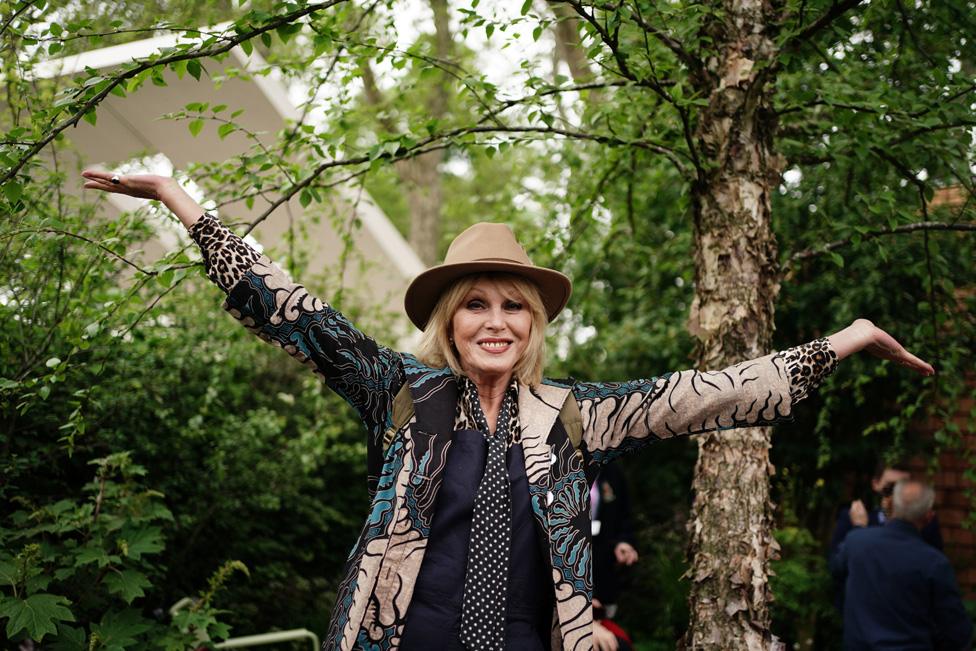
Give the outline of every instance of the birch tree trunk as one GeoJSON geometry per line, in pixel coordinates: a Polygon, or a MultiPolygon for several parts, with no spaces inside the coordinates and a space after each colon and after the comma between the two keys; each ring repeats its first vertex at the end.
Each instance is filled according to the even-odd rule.
{"type": "MultiPolygon", "coordinates": [[[[696,290],[688,327],[699,338],[699,368],[718,368],[766,353],[770,347],[777,292],[776,245],[770,222],[770,194],[778,185],[782,167],[772,147],[775,116],[769,105],[775,70],[774,3],[767,0],[726,0],[704,27],[715,49],[694,84],[709,103],[699,114],[695,137],[704,169],[694,190],[696,290]]],[[[773,471],[769,459],[770,429],[752,428],[701,436],[693,486],[696,493],[689,524],[691,565],[690,624],[683,643],[687,648],[707,650],[763,650],[771,648],[769,565],[778,548],[772,536],[772,509],[768,480],[773,471]]]]}

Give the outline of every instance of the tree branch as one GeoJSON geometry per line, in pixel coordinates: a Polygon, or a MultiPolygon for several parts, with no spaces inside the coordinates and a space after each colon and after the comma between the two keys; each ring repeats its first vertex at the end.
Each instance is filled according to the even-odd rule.
{"type": "MultiPolygon", "coordinates": [[[[75,238],[97,247],[141,273],[150,276],[156,276],[159,272],[142,268],[140,266],[102,244],[82,235],[59,229],[51,228],[39,228],[37,229],[24,229],[12,231],[4,234],[4,238],[11,238],[17,235],[32,233],[50,233],[75,238]]],[[[194,263],[187,265],[170,267],[170,269],[180,268],[184,268],[188,266],[194,266],[198,263],[194,263]]]]}
{"type": "Polygon", "coordinates": [[[181,61],[215,56],[227,52],[241,43],[320,10],[329,8],[348,0],[329,0],[321,3],[316,3],[275,18],[256,28],[239,33],[232,37],[228,37],[222,45],[204,48],[192,49],[179,53],[144,62],[119,74],[114,77],[70,116],[54,127],[16,160],[0,177],[0,185],[4,185],[18,173],[29,160],[67,128],[77,124],[80,119],[98,104],[121,83],[147,70],[181,61]]]}
{"type": "Polygon", "coordinates": [[[839,2],[835,2],[827,12],[810,24],[788,39],[783,45],[784,50],[797,48],[804,42],[810,39],[824,28],[828,26],[835,20],[852,8],[860,4],[861,0],[842,0],[839,2]]]}
{"type": "MultiPolygon", "coordinates": [[[[413,144],[409,147],[399,147],[395,152],[380,156],[395,162],[415,157],[427,152],[433,147],[441,147],[453,139],[468,135],[481,134],[547,134],[561,136],[566,138],[590,141],[611,146],[627,146],[641,148],[665,156],[683,175],[686,171],[685,166],[678,157],[686,154],[646,140],[629,141],[604,135],[573,131],[554,127],[514,126],[474,126],[455,129],[431,136],[413,144]]],[[[369,164],[376,159],[375,155],[367,154],[345,159],[332,160],[321,163],[304,178],[284,190],[249,226],[241,236],[247,235],[276,209],[313,183],[319,176],[331,169],[369,164]]]]}
{"type": "Polygon", "coordinates": [[[36,4],[36,0],[31,0],[26,2],[9,17],[0,28],[0,37],[4,34],[16,18],[22,13],[36,4]]]}
{"type": "MultiPolygon", "coordinates": [[[[930,222],[926,221],[868,232],[860,235],[861,242],[887,235],[894,235],[924,231],[951,231],[976,232],[976,222],[960,223],[930,222]]],[[[854,238],[844,238],[819,247],[809,248],[792,254],[783,268],[783,274],[796,263],[804,261],[852,244],[854,238]]]]}

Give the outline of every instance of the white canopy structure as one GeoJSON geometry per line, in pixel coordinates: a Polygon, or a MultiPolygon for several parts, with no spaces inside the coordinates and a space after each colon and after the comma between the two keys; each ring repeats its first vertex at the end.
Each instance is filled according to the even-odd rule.
{"type": "MultiPolygon", "coordinates": [[[[160,119],[163,115],[181,110],[190,102],[228,105],[222,116],[243,108],[234,120],[270,146],[275,133],[300,116],[283,83],[271,76],[230,74],[218,85],[205,76],[199,81],[187,73],[181,80],[172,70],[164,72],[165,87],[147,82],[124,98],[111,95],[99,105],[96,126],[83,121],[65,133],[86,166],[113,167],[136,158],[163,155],[175,168],[184,169],[190,163],[220,162],[246,151],[252,144],[243,133],[232,133],[221,140],[214,125],[208,125],[194,138],[185,121],[160,119]]],[[[344,190],[331,208],[341,219],[309,216],[296,199],[280,207],[256,228],[252,236],[274,254],[290,250],[282,246],[290,225],[300,225],[306,237],[295,237],[295,259],[303,252],[309,263],[300,280],[328,301],[341,284],[348,294],[353,291],[359,306],[393,316],[393,322],[406,326],[401,300],[408,282],[425,267],[387,217],[366,194],[344,190]],[[343,238],[335,231],[334,222],[353,237],[353,252],[339,279],[335,271],[343,249],[343,238]]],[[[88,69],[110,69],[177,44],[177,35],[167,35],[87,52],[47,63],[37,70],[42,77],[69,76],[88,69]]],[[[222,77],[228,69],[255,71],[266,67],[257,51],[248,56],[237,46],[223,61],[201,60],[210,77],[222,77]]],[[[186,232],[161,223],[157,241],[145,243],[143,260],[151,262],[178,244],[186,232]]],[[[250,210],[242,200],[221,208],[221,217],[235,223],[254,220],[268,205],[258,197],[250,210]]],[[[109,195],[110,208],[122,213],[144,202],[120,195],[109,195]]],[[[323,212],[322,207],[312,203],[308,209],[323,212]]]]}

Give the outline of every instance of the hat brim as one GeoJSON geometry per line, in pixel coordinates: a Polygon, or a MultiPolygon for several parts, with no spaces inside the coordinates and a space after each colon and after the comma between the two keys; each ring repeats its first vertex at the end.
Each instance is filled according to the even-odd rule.
{"type": "Polygon", "coordinates": [[[470,275],[489,272],[504,272],[524,277],[537,285],[550,323],[559,314],[566,305],[572,292],[572,284],[569,278],[560,272],[550,269],[511,262],[493,261],[473,261],[441,265],[430,269],[417,276],[407,288],[404,300],[405,310],[410,319],[419,330],[424,330],[438,301],[446,289],[457,279],[470,275]]]}

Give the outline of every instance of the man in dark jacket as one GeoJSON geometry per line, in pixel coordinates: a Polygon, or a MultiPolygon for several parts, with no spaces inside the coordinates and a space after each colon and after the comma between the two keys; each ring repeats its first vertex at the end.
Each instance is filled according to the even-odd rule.
{"type": "Polygon", "coordinates": [[[968,649],[972,638],[973,626],[964,609],[952,569],[945,555],[924,541],[920,532],[933,517],[934,492],[930,486],[914,480],[902,479],[894,487],[892,518],[885,526],[861,528],[850,532],[831,561],[831,570],[836,578],[845,580],[846,596],[844,607],[844,648],[850,651],[893,649],[901,651],[959,650],[968,649]]]}
{"type": "MultiPolygon", "coordinates": [[[[877,506],[869,511],[862,500],[854,500],[849,507],[842,508],[838,514],[829,549],[828,559],[831,563],[848,534],[857,528],[883,526],[891,516],[893,487],[899,480],[911,478],[909,467],[900,463],[886,463],[882,460],[876,465],[870,486],[877,497],[877,506]]],[[[921,531],[922,539],[937,550],[943,550],[943,541],[937,517],[933,517],[921,531]]],[[[844,589],[843,582],[835,582],[834,591],[834,600],[837,610],[842,613],[844,601],[844,589]]]]}

